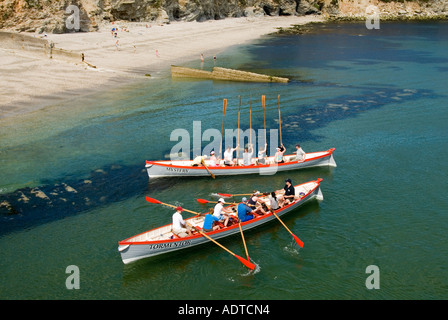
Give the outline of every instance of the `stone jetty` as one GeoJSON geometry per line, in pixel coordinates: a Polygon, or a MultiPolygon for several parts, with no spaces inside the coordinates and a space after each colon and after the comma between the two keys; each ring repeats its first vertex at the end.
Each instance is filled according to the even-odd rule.
{"type": "Polygon", "coordinates": [[[212,71],[207,71],[191,68],[175,66],[171,66],[171,74],[173,78],[194,78],[199,79],[222,80],[232,81],[253,82],[272,82],[285,83],[290,82],[288,78],[279,77],[267,75],[244,71],[238,70],[219,67],[214,67],[212,71]]]}

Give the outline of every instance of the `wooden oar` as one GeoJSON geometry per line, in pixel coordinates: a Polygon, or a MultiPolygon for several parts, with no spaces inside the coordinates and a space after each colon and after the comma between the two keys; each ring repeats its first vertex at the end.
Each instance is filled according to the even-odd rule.
{"type": "MultiPolygon", "coordinates": [[[[234,256],[242,263],[250,269],[253,270],[255,269],[255,265],[249,261],[237,255],[204,233],[190,224],[187,224],[192,228],[193,228],[199,232],[200,234],[216,244],[234,256]]],[[[161,204],[167,206],[176,208],[176,206],[164,203],[156,199],[146,196],[146,201],[151,202],[149,203],[161,204]]],[[[183,208],[184,211],[196,214],[196,215],[200,215],[200,213],[196,212],[186,209],[183,208]]]]}
{"type": "Polygon", "coordinates": [[[222,159],[222,142],[223,136],[224,124],[224,120],[226,111],[227,103],[227,99],[223,99],[223,112],[222,127],[221,134],[220,151],[219,155],[222,159]]]}
{"type": "Polygon", "coordinates": [[[267,144],[266,135],[266,125],[265,108],[265,95],[262,95],[262,104],[263,110],[264,126],[264,132],[265,144],[267,144]]]}
{"type": "Polygon", "coordinates": [[[235,257],[242,263],[247,267],[252,270],[256,269],[255,268],[255,265],[249,261],[237,255],[209,236],[204,233],[190,224],[188,225],[192,228],[193,228],[199,232],[200,234],[216,244],[229,253],[235,257]]]}
{"type": "MultiPolygon", "coordinates": [[[[165,203],[162,202],[156,199],[146,196],[146,201],[151,203],[160,204],[174,208],[177,208],[177,206],[172,205],[165,203]]],[[[184,211],[192,213],[197,215],[201,215],[200,213],[196,212],[186,209],[183,208],[184,211]]]]}
{"type": "Polygon", "coordinates": [[[281,120],[280,103],[280,95],[278,95],[278,105],[279,121],[279,125],[280,141],[280,146],[282,146],[282,137],[281,120]]]}
{"type": "Polygon", "coordinates": [[[215,179],[215,175],[211,172],[205,164],[204,160],[202,158],[201,161],[202,164],[211,176],[214,180],[215,179]]]}
{"type": "MultiPolygon", "coordinates": [[[[238,119],[238,123],[237,140],[237,144],[239,147],[239,140],[240,118],[241,102],[241,96],[239,96],[239,102],[238,119]]],[[[236,165],[239,165],[238,161],[239,155],[239,148],[238,146],[237,150],[236,165]]]]}
{"type": "Polygon", "coordinates": [[[231,194],[221,193],[217,193],[218,195],[226,197],[241,196],[247,196],[252,195],[252,193],[248,194],[231,194]]]}
{"type": "MultiPolygon", "coordinates": [[[[197,201],[198,202],[202,204],[213,203],[219,203],[216,201],[211,201],[204,199],[196,199],[197,201]]],[[[239,203],[232,203],[234,202],[230,203],[226,202],[226,204],[228,204],[235,205],[239,203]]]]}
{"type": "Polygon", "coordinates": [[[275,216],[281,223],[286,229],[293,237],[297,244],[301,247],[303,247],[303,243],[297,236],[293,234],[290,230],[278,216],[273,210],[271,211],[275,216]]]}
{"type": "Polygon", "coordinates": [[[237,217],[238,221],[239,227],[241,234],[245,250],[248,262],[249,260],[250,262],[250,260],[246,244],[242,228],[240,219],[238,218],[237,217]]]}
{"type": "Polygon", "coordinates": [[[250,130],[249,145],[252,146],[252,122],[251,115],[252,117],[251,101],[249,101],[250,111],[250,130]]]}

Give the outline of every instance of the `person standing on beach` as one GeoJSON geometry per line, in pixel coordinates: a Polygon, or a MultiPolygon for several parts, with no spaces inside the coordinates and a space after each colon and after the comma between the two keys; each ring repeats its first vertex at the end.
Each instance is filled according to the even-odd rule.
{"type": "Polygon", "coordinates": [[[204,62],[204,57],[202,53],[201,52],[200,59],[201,57],[201,62],[204,62]]]}
{"type": "Polygon", "coordinates": [[[159,54],[158,50],[156,49],[155,53],[156,51],[156,57],[160,57],[159,54]]]}

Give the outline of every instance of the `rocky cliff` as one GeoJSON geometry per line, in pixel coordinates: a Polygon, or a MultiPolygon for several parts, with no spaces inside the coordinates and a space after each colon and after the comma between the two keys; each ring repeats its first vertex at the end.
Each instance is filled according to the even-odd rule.
{"type": "Polygon", "coordinates": [[[101,23],[121,20],[162,23],[179,20],[192,21],[202,21],[212,19],[222,19],[228,17],[240,17],[263,16],[321,14],[337,17],[365,16],[367,7],[374,5],[378,10],[391,17],[396,16],[448,17],[448,0],[419,0],[411,1],[399,0],[395,1],[385,0],[2,0],[0,4],[0,29],[19,31],[58,33],[69,32],[74,30],[87,31],[95,31],[101,23]],[[67,26],[67,20],[75,14],[79,17],[79,27],[67,26]],[[69,9],[70,4],[76,6],[78,12],[69,9]]]}

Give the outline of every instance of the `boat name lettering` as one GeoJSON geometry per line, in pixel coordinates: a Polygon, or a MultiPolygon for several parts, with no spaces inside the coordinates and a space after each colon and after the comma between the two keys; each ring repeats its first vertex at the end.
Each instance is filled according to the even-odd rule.
{"type": "Polygon", "coordinates": [[[189,171],[189,169],[174,168],[170,167],[166,167],[166,170],[169,171],[183,173],[188,173],[189,171]]]}
{"type": "Polygon", "coordinates": [[[153,244],[149,245],[149,249],[152,250],[167,248],[173,248],[187,246],[191,244],[191,240],[184,240],[186,241],[182,241],[166,243],[153,244]]]}

